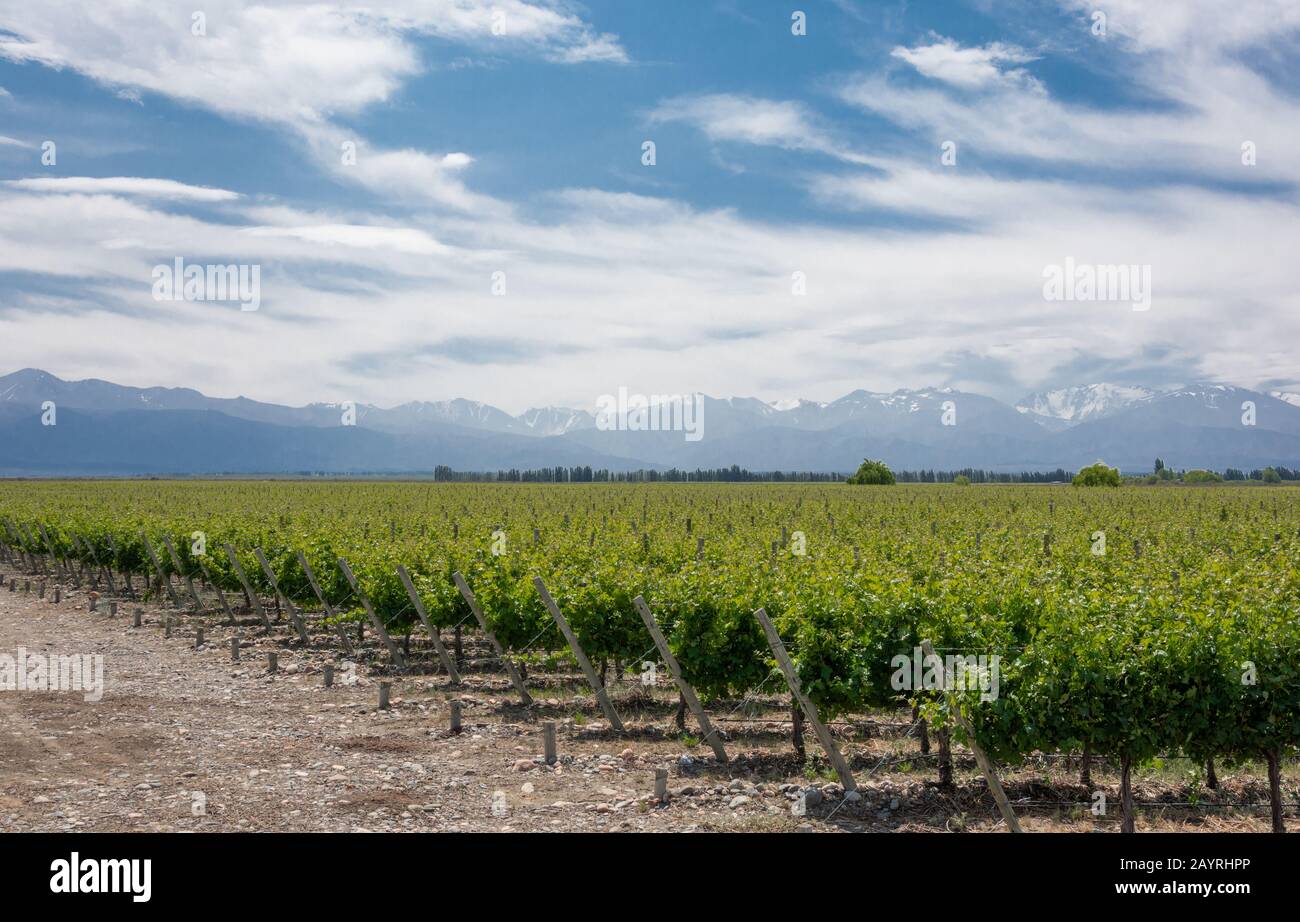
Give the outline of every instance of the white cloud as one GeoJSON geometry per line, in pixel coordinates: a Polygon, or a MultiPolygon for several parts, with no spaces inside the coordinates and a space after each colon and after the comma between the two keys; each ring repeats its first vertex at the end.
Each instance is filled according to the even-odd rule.
{"type": "Polygon", "coordinates": [[[1147,0],[1109,0],[1100,6],[1092,0],[1060,0],[1061,6],[1088,17],[1097,9],[1105,10],[1107,35],[1117,35],[1133,44],[1137,51],[1207,51],[1218,54],[1285,37],[1300,28],[1300,6],[1292,0],[1237,0],[1226,4],[1218,0],[1181,0],[1171,3],[1154,3],[1147,0]]]}
{"type": "Polygon", "coordinates": [[[292,123],[317,122],[388,100],[405,79],[423,69],[411,36],[432,35],[487,50],[532,51],[563,60],[569,51],[579,60],[626,61],[615,36],[594,36],[577,17],[543,5],[516,0],[407,0],[377,7],[355,2],[328,5],[312,0],[285,0],[269,6],[249,0],[210,0],[203,4],[207,34],[192,35],[190,12],[142,0],[103,0],[90,6],[70,0],[46,0],[39,4],[6,0],[0,4],[0,29],[16,37],[0,38],[0,57],[74,69],[110,86],[157,93],[232,115],[292,123]],[[498,22],[505,34],[492,31],[498,22]]]}
{"type": "Polygon", "coordinates": [[[245,232],[253,237],[278,237],[293,238],[314,243],[369,249],[387,249],[401,253],[424,255],[448,253],[448,249],[427,233],[417,228],[346,224],[318,224],[313,225],[289,227],[261,226],[248,228],[245,232]]]}
{"type": "Polygon", "coordinates": [[[4,135],[0,135],[0,146],[14,146],[28,148],[32,147],[31,144],[4,135]]]}
{"type": "Polygon", "coordinates": [[[857,164],[871,164],[873,159],[851,149],[834,138],[828,130],[820,127],[803,106],[797,103],[730,94],[709,94],[678,97],[661,101],[649,115],[651,123],[681,122],[692,125],[714,141],[733,142],[775,146],[787,149],[813,151],[857,164]]]}
{"type": "Polygon", "coordinates": [[[93,194],[137,196],[146,198],[167,199],[197,202],[223,202],[232,201],[240,197],[238,193],[221,189],[191,185],[165,179],[130,177],[95,178],[89,177],[50,177],[2,181],[4,185],[24,191],[70,194],[93,194]]]}
{"type": "Polygon", "coordinates": [[[1006,70],[1004,65],[1024,63],[1034,60],[1033,56],[1014,46],[994,43],[981,47],[960,47],[952,40],[946,39],[929,45],[910,48],[896,46],[891,55],[907,62],[923,75],[940,81],[967,88],[983,87],[1003,81],[1028,79],[1025,73],[1018,69],[1006,70]]]}
{"type": "MultiPolygon", "coordinates": [[[[350,398],[382,404],[466,394],[517,411],[534,402],[590,406],[595,395],[623,384],[635,390],[832,399],[852,389],[930,384],[952,355],[988,356],[1026,387],[1083,354],[1136,362],[1150,349],[1173,349],[1208,376],[1244,383],[1294,380],[1300,313],[1292,266],[1300,238],[1300,208],[1287,198],[1142,182],[1121,188],[1058,178],[1019,180],[971,171],[965,152],[1050,167],[1097,163],[1116,171],[1152,168],[1190,178],[1287,178],[1294,109],[1285,95],[1218,49],[1181,63],[1178,56],[1199,33],[1153,26],[1135,32],[1150,50],[1132,62],[1140,87],[1176,104],[1155,113],[1093,109],[1055,99],[1033,81],[1004,79],[972,84],[926,59],[937,81],[923,89],[899,88],[877,76],[852,81],[843,97],[922,136],[913,160],[864,154],[803,105],[744,96],[687,96],[662,102],[650,120],[691,124],[717,143],[765,145],[833,157],[834,174],[805,179],[821,204],[961,221],[962,230],[879,225],[838,229],[800,220],[760,221],[675,200],[583,187],[549,195],[546,222],[527,222],[510,204],[483,197],[465,184],[475,162],[452,138],[442,152],[359,149],[355,167],[340,163],[341,128],[319,115],[387,98],[383,74],[400,83],[407,71],[374,64],[367,88],[295,88],[311,54],[295,50],[281,71],[266,64],[267,86],[296,101],[204,101],[220,112],[283,119],[329,172],[394,200],[436,203],[404,223],[378,213],[302,211],[282,202],[226,200],[220,220],[201,220],[164,207],[170,196],[106,187],[0,185],[0,271],[42,275],[38,291],[10,285],[0,295],[0,338],[9,354],[69,375],[180,385],[291,402],[350,398]],[[160,261],[201,255],[262,265],[263,308],[248,314],[211,304],[152,301],[149,270],[160,261]],[[1071,256],[1080,262],[1152,264],[1154,292],[1149,313],[1120,305],[1055,304],[1041,298],[1042,269],[1071,256]],[[530,343],[521,359],[504,350],[476,355],[447,351],[446,343],[530,343]],[[1236,153],[1245,130],[1260,140],[1260,168],[1243,174],[1236,153]],[[959,167],[939,168],[937,138],[960,143],[959,167]],[[506,272],[507,296],[491,296],[492,272],[506,272]],[[794,271],[807,274],[807,297],[790,293],[794,271]],[[114,342],[149,343],[149,350],[107,350],[114,342]]],[[[400,50],[409,34],[437,29],[479,36],[486,4],[435,4],[447,17],[436,22],[413,4],[408,18],[361,26],[360,36],[400,50]]],[[[549,58],[592,41],[591,35],[540,13],[517,21],[514,42],[549,58]]],[[[1123,39],[1131,9],[1112,4],[1111,29],[1123,39]]],[[[174,65],[167,52],[145,62],[156,76],[174,65]]],[[[93,47],[72,25],[59,38],[93,47]]],[[[210,37],[222,20],[209,12],[210,37]]],[[[1013,62],[991,61],[1004,76],[1013,62]]]]}
{"type": "Polygon", "coordinates": [[[456,174],[471,162],[466,154],[440,155],[411,150],[374,150],[352,170],[340,170],[338,143],[351,139],[334,124],[335,119],[390,100],[403,83],[425,67],[413,39],[431,35],[491,54],[535,54],[560,63],[627,63],[629,58],[615,35],[594,33],[579,17],[549,3],[523,0],[400,0],[376,8],[359,1],[328,5],[312,0],[285,0],[269,6],[252,0],[212,0],[203,4],[206,35],[192,34],[190,13],[143,0],[103,0],[88,8],[74,0],[46,0],[39,4],[0,0],[0,58],[73,69],[109,86],[122,98],[141,102],[143,92],[161,94],[229,116],[284,124],[300,134],[322,165],[337,176],[381,192],[463,210],[502,205],[470,191],[456,174]]]}

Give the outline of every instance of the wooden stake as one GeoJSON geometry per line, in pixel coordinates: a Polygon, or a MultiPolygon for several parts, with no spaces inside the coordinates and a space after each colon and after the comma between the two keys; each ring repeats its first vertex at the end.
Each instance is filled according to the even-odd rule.
{"type": "Polygon", "coordinates": [[[174,607],[179,607],[179,601],[160,563],[152,544],[146,535],[142,531],[142,538],[147,553],[157,573],[161,584],[165,587],[174,607]]]}
{"type": "MultiPolygon", "coordinates": [[[[1005,793],[1002,788],[995,769],[976,740],[973,728],[969,721],[961,711],[953,689],[948,689],[946,693],[950,706],[950,711],[966,734],[968,743],[999,809],[1011,832],[1019,834],[1023,831],[1005,793]]],[[[931,642],[927,639],[923,639],[921,644],[923,652],[927,657],[937,657],[931,642]]]]}
{"type": "Polygon", "coordinates": [[[289,613],[290,619],[304,645],[309,645],[310,641],[304,622],[298,610],[291,600],[280,590],[276,576],[265,556],[260,548],[254,547],[254,554],[277,596],[282,598],[289,613]]]}
{"type": "Polygon", "coordinates": [[[564,616],[550,595],[540,577],[534,577],[534,584],[544,603],[567,641],[595,694],[605,715],[614,729],[622,731],[624,727],[608,696],[605,688],[579,643],[577,638],[564,616]]]}
{"type": "Polygon", "coordinates": [[[320,602],[326,616],[332,623],[335,631],[348,655],[353,656],[355,651],[342,624],[337,618],[337,614],[324,595],[305,556],[301,551],[297,551],[296,555],[310,586],[320,602]]]}
{"type": "Polygon", "coordinates": [[[453,684],[459,684],[461,679],[455,664],[442,643],[440,638],[438,629],[430,623],[424,604],[404,566],[398,565],[397,572],[420,619],[430,636],[443,669],[447,672],[453,684]]]}
{"type": "Polygon", "coordinates": [[[764,610],[760,608],[754,612],[754,616],[762,628],[792,694],[802,709],[830,760],[846,791],[857,790],[856,783],[848,765],[838,749],[828,729],[822,724],[815,706],[802,692],[797,674],[780,637],[764,610]]]}
{"type": "Polygon", "coordinates": [[[195,612],[203,611],[203,606],[194,586],[192,578],[183,571],[182,564],[171,539],[170,535],[163,535],[163,542],[174,568],[184,579],[188,592],[195,607],[195,612]]]}
{"type": "Polygon", "coordinates": [[[255,592],[254,592],[240,563],[234,548],[227,542],[224,547],[233,570],[240,582],[246,596],[267,632],[273,631],[273,627],[255,592]]]}
{"type": "Polygon", "coordinates": [[[374,628],[386,646],[393,663],[400,669],[405,669],[405,661],[399,649],[390,637],[376,613],[368,597],[353,574],[346,560],[340,557],[338,561],[339,567],[361,603],[374,628]]]}
{"type": "Polygon", "coordinates": [[[542,726],[543,732],[544,755],[545,763],[549,765],[554,765],[557,761],[556,723],[553,721],[545,721],[542,726]]]}
{"type": "Polygon", "coordinates": [[[517,669],[490,628],[475,596],[459,571],[455,571],[452,575],[453,581],[469,606],[478,623],[503,665],[524,706],[530,706],[534,701],[527,690],[517,669]]]}
{"type": "Polygon", "coordinates": [[[728,762],[728,756],[719,736],[714,730],[702,705],[692,687],[683,677],[680,667],[656,622],[652,612],[642,596],[638,595],[632,602],[650,634],[659,653],[704,735],[704,739],[708,742],[720,762],[728,762]]]}

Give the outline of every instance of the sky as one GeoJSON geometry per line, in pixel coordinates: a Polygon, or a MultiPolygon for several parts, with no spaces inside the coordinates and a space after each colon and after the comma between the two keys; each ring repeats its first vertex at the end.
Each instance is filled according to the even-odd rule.
{"type": "Polygon", "coordinates": [[[65,378],[173,386],[282,403],[479,399],[515,413],[544,404],[587,408],[616,391],[832,400],[853,390],[943,386],[1014,400],[1031,391],[1104,381],[1159,386],[1201,381],[1300,391],[1300,0],[980,0],[921,2],[714,0],[401,0],[389,3],[0,0],[0,374],[35,366],[65,378]],[[1050,267],[1143,266],[1150,276],[1149,309],[1121,300],[1048,300],[1043,284],[1050,267]],[[257,310],[230,300],[158,298],[157,274],[180,258],[186,265],[257,267],[257,310]]]}

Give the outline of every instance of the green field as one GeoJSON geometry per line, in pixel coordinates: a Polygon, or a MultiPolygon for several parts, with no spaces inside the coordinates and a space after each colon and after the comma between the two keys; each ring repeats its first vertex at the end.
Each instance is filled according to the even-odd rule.
{"type": "MultiPolygon", "coordinates": [[[[11,548],[48,556],[45,565],[84,560],[139,581],[152,571],[146,536],[166,571],[176,570],[163,547],[170,538],[184,575],[210,581],[243,602],[241,583],[222,546],[230,543],[256,593],[274,595],[253,550],[263,551],[284,594],[312,613],[322,611],[296,556],[302,551],[341,621],[365,617],[337,562],[344,558],[390,633],[423,632],[396,567],[408,569],[434,626],[445,628],[474,624],[450,574],[463,573],[498,637],[517,658],[534,661],[567,648],[532,583],[540,575],[593,661],[629,667],[658,657],[631,600],[642,594],[651,607],[688,679],[706,701],[739,698],[772,679],[773,656],[752,613],[761,606],[771,616],[795,663],[804,689],[825,717],[917,704],[934,724],[945,725],[952,706],[966,711],[985,750],[1009,763],[1037,752],[1092,752],[1128,767],[1165,753],[1232,763],[1286,760],[1300,741],[1300,489],[1253,487],[1080,489],[1067,486],[595,485],[121,481],[0,483],[2,536],[11,548]],[[911,658],[924,638],[945,654],[998,659],[996,682],[946,695],[937,688],[899,688],[897,657],[911,658]]],[[[330,637],[314,613],[312,629],[330,637]]]]}

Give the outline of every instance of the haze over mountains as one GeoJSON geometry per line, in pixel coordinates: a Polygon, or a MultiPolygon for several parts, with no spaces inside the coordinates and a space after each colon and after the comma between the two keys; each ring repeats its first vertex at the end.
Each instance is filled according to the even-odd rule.
{"type": "Polygon", "coordinates": [[[356,405],[354,425],[342,425],[344,407],[329,403],[290,408],[244,398],[210,398],[192,389],[127,387],[100,380],[67,381],[31,368],[0,377],[0,474],[34,476],[235,473],[430,473],[437,464],[464,471],[582,465],[619,471],[643,468],[744,467],[754,471],[853,471],[864,457],[880,458],[896,469],[1072,470],[1101,458],[1127,472],[1149,471],[1157,455],[1173,468],[1248,469],[1300,463],[1300,395],[1258,392],[1222,384],[1194,384],[1170,390],[1099,383],[1028,395],[1014,407],[991,398],[942,387],[881,393],[858,390],[830,402],[703,397],[702,438],[692,442],[681,432],[598,428],[595,409],[536,408],[516,416],[468,399],[412,402],[391,408],[356,405]],[[55,404],[55,426],[41,424],[45,402],[55,404]]]}

